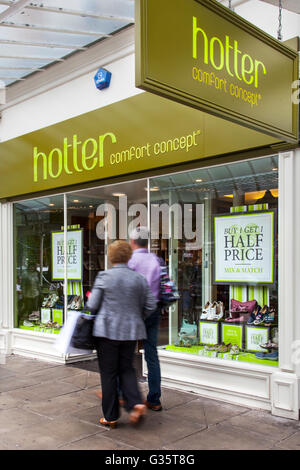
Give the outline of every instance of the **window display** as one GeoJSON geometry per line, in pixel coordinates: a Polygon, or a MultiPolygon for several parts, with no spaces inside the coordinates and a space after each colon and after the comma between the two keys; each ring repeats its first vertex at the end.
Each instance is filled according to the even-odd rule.
{"type": "Polygon", "coordinates": [[[278,365],[278,309],[277,258],[278,246],[277,223],[278,193],[278,160],[273,156],[153,178],[149,180],[150,186],[143,180],[84,190],[62,196],[47,197],[15,204],[16,282],[16,325],[21,328],[45,332],[58,333],[70,311],[83,311],[87,293],[91,290],[97,273],[109,267],[106,254],[108,246],[114,238],[127,238],[134,221],[145,226],[150,218],[151,226],[150,250],[158,256],[162,269],[162,286],[166,300],[162,317],[158,344],[167,350],[196,354],[200,356],[278,365]],[[65,258],[64,241],[67,245],[65,258]],[[150,195],[150,206],[146,203],[150,195]],[[63,225],[66,218],[67,230],[63,225]]]}
{"type": "Polygon", "coordinates": [[[278,366],[278,314],[277,253],[278,247],[277,224],[278,190],[278,167],[277,156],[259,159],[160,177],[151,180],[151,186],[158,189],[151,191],[151,205],[162,209],[166,204],[174,214],[168,218],[169,237],[165,236],[166,229],[162,215],[159,227],[159,240],[151,243],[154,252],[161,253],[169,268],[171,277],[179,289],[180,301],[170,308],[169,331],[169,342],[164,346],[166,350],[196,354],[202,356],[278,366]]]}

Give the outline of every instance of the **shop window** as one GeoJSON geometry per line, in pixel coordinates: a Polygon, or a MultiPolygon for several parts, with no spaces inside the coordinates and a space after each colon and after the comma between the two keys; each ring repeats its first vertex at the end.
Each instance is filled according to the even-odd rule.
{"type": "Polygon", "coordinates": [[[171,352],[178,351],[208,357],[278,366],[278,255],[277,215],[278,203],[278,157],[268,157],[151,179],[151,226],[152,230],[151,249],[164,260],[169,268],[170,275],[180,292],[180,300],[169,307],[168,316],[168,333],[164,347],[171,352]]]}
{"type": "MultiPolygon", "coordinates": [[[[63,196],[55,196],[17,203],[14,207],[15,241],[15,275],[16,281],[15,314],[15,326],[24,329],[42,332],[58,333],[64,321],[63,311],[64,295],[64,281],[54,279],[52,257],[52,234],[62,230],[64,218],[63,209],[63,196]],[[56,315],[52,314],[56,309],[56,315]]],[[[64,264],[61,258],[60,263],[64,264]]]]}

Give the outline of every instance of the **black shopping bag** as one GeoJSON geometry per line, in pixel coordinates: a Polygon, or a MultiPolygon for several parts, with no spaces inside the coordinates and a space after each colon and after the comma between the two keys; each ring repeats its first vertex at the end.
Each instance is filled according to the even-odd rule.
{"type": "Polygon", "coordinates": [[[95,349],[95,344],[93,336],[93,332],[94,322],[96,315],[81,315],[78,319],[72,336],[71,345],[76,348],[81,349],[87,350],[91,350],[95,349]]]}

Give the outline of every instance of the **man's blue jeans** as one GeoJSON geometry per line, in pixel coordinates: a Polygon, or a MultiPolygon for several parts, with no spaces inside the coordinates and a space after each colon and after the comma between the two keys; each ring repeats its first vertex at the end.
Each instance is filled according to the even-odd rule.
{"type": "Polygon", "coordinates": [[[148,317],[145,322],[147,334],[147,339],[143,341],[144,352],[148,370],[148,382],[149,392],[147,396],[147,401],[152,405],[160,405],[161,389],[161,377],[160,366],[157,351],[157,346],[159,327],[161,310],[158,309],[148,317]]]}

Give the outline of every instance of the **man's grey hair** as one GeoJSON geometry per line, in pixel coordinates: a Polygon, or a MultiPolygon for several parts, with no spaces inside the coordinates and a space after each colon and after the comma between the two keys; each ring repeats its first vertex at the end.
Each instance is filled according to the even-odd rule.
{"type": "Polygon", "coordinates": [[[148,243],[149,235],[149,231],[147,227],[136,227],[130,234],[130,239],[134,241],[137,245],[143,247],[147,247],[148,243]]]}

